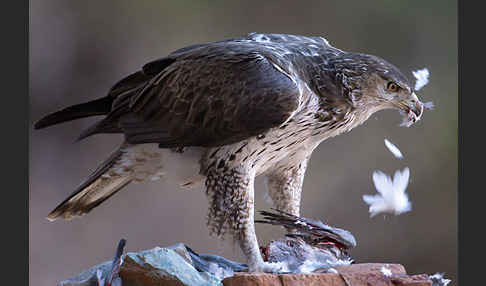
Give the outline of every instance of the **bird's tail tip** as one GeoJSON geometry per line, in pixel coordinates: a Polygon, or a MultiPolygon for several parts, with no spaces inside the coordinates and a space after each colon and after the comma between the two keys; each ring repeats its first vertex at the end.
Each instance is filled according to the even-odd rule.
{"type": "Polygon", "coordinates": [[[42,129],[54,125],[82,118],[93,116],[105,115],[109,113],[111,109],[113,98],[109,96],[108,96],[83,103],[70,106],[58,111],[48,114],[33,124],[35,130],[42,129]]]}
{"type": "Polygon", "coordinates": [[[68,221],[72,220],[74,218],[82,216],[85,213],[74,214],[65,210],[65,208],[59,208],[63,205],[61,205],[59,206],[48,214],[45,218],[50,222],[53,222],[59,219],[62,219],[68,221]]]}

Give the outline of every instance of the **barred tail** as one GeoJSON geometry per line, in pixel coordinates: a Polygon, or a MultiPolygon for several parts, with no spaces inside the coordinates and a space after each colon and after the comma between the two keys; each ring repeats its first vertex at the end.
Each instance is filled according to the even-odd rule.
{"type": "Polygon", "coordinates": [[[110,171],[111,167],[120,159],[123,154],[120,147],[91,174],[86,181],[77,188],[76,191],[54,209],[47,217],[48,220],[53,221],[59,218],[67,219],[68,220],[78,216],[84,215],[119,191],[125,186],[131,182],[132,177],[126,174],[117,174],[110,171]]]}

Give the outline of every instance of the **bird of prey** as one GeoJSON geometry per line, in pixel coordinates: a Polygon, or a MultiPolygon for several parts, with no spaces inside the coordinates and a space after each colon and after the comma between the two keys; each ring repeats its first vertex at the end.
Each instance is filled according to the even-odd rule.
{"type": "Polygon", "coordinates": [[[279,34],[262,34],[252,33],[247,36],[181,48],[160,59],[145,64],[142,69],[122,79],[114,85],[104,97],[69,107],[44,117],[34,125],[37,129],[80,118],[101,115],[105,116],[80,134],[80,139],[99,133],[124,133],[124,142],[65,200],[47,216],[51,221],[60,218],[68,219],[86,214],[128,184],[135,181],[156,180],[166,176],[179,180],[182,186],[190,188],[203,183],[209,201],[208,226],[211,232],[221,236],[225,234],[232,235],[246,257],[250,271],[273,272],[276,266],[262,260],[254,226],[254,179],[261,174],[268,179],[268,191],[276,209],[298,216],[304,175],[313,150],[326,139],[348,131],[361,124],[377,111],[385,109],[399,109],[412,124],[420,119],[424,108],[408,79],[394,66],[383,59],[372,55],[343,51],[332,46],[325,38],[279,34]],[[169,164],[177,159],[186,167],[174,169],[169,164]]]}

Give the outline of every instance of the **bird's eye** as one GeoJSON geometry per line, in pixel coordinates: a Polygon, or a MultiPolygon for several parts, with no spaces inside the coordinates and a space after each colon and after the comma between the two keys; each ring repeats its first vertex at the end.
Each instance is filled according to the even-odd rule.
{"type": "Polygon", "coordinates": [[[399,88],[399,87],[396,83],[392,82],[388,82],[387,86],[387,90],[393,92],[397,92],[399,88]]]}

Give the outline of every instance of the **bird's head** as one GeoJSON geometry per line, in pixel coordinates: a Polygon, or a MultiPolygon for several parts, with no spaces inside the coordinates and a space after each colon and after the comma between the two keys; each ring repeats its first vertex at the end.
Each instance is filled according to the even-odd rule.
{"type": "Polygon", "coordinates": [[[354,53],[347,53],[340,58],[334,61],[335,69],[338,73],[338,77],[345,88],[345,95],[355,108],[363,107],[371,113],[385,109],[398,109],[406,118],[404,125],[409,126],[421,119],[424,109],[424,105],[417,96],[410,82],[397,67],[378,57],[370,55],[354,53]]]}

